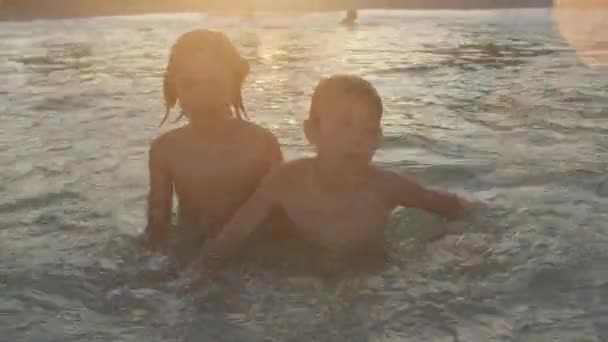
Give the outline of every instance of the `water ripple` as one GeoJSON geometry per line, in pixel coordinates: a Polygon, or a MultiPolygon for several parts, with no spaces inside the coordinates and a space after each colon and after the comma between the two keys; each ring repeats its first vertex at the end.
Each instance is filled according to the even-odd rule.
{"type": "MultiPolygon", "coordinates": [[[[4,181],[0,186],[0,335],[11,341],[140,341],[234,340],[239,341],[362,341],[399,340],[472,341],[549,339],[602,341],[608,335],[606,307],[608,294],[606,214],[608,191],[607,170],[606,79],[577,59],[575,51],[555,32],[549,10],[459,12],[361,11],[361,26],[351,30],[335,28],[341,14],[261,15],[255,20],[242,21],[214,14],[153,15],[21,23],[0,23],[0,94],[6,95],[0,102],[0,173],[4,181]],[[253,257],[228,274],[222,286],[202,282],[199,292],[181,293],[188,274],[175,274],[165,262],[145,253],[135,236],[144,228],[147,185],[146,152],[163,112],[161,79],[170,44],[182,31],[202,27],[223,28],[253,64],[245,89],[245,103],[254,120],[276,132],[288,158],[309,155],[312,151],[300,129],[317,79],[339,71],[364,75],[376,85],[385,102],[385,139],[376,159],[386,167],[415,175],[421,182],[485,200],[489,204],[468,224],[448,224],[436,217],[411,209],[396,211],[387,232],[388,263],[382,270],[330,280],[305,277],[284,266],[270,267],[253,257]]],[[[314,256],[301,258],[309,267],[314,256]]]]}

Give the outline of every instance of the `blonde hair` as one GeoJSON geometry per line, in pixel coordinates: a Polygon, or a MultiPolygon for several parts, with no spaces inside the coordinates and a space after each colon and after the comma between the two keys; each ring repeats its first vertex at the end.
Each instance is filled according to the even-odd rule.
{"type": "MultiPolygon", "coordinates": [[[[165,115],[160,125],[164,123],[168,117],[172,108],[177,104],[177,93],[174,81],[174,75],[176,68],[180,65],[182,57],[196,52],[204,51],[208,53],[217,55],[233,70],[234,88],[234,96],[231,105],[234,114],[237,118],[242,119],[247,117],[243,103],[242,94],[242,85],[250,69],[249,64],[240,54],[225,34],[217,31],[199,29],[187,32],[178,38],[171,48],[169,59],[164,75],[163,84],[163,92],[166,110],[165,115]]],[[[178,121],[184,116],[183,112],[174,122],[178,121]]]]}
{"type": "Polygon", "coordinates": [[[383,112],[383,103],[376,89],[371,83],[359,76],[343,74],[338,74],[327,78],[322,79],[317,85],[314,90],[312,97],[309,114],[309,120],[316,124],[320,121],[321,110],[328,102],[343,96],[354,96],[368,101],[373,107],[378,115],[379,120],[383,112]]]}

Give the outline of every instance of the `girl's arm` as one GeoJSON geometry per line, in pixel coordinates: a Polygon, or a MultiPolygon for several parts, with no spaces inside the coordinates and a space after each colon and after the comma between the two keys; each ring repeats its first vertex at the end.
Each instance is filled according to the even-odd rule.
{"type": "Polygon", "coordinates": [[[167,244],[168,232],[171,216],[173,196],[173,186],[171,174],[169,166],[161,145],[158,141],[154,141],[149,151],[149,170],[150,186],[147,200],[148,210],[148,220],[145,232],[147,243],[149,248],[155,251],[165,252],[167,244]]]}

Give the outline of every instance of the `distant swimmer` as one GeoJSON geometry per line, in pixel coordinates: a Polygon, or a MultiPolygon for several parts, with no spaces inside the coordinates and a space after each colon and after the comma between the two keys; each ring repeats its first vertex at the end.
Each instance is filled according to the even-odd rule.
{"type": "Polygon", "coordinates": [[[356,10],[352,9],[351,9],[347,11],[345,19],[344,17],[340,23],[340,24],[346,26],[350,26],[355,25],[356,22],[358,18],[358,14],[356,10]]]}
{"type": "Polygon", "coordinates": [[[484,51],[493,57],[501,57],[504,55],[500,52],[500,48],[495,44],[490,42],[490,43],[485,44],[482,49],[484,51]]]}

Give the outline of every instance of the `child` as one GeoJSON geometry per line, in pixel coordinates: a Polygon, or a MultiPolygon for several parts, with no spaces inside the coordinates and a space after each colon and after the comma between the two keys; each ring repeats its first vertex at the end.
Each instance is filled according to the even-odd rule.
{"type": "Polygon", "coordinates": [[[177,102],[188,120],[188,124],[170,131],[155,139],[151,144],[149,155],[150,186],[148,198],[148,222],[145,232],[148,247],[154,251],[167,252],[174,190],[179,201],[177,233],[179,260],[188,262],[193,252],[198,256],[204,236],[214,236],[221,227],[255,190],[263,176],[275,165],[282,162],[282,155],[276,138],[267,130],[243,119],[244,111],[241,89],[250,67],[223,33],[206,30],[196,30],[183,34],[172,47],[164,78],[164,96],[167,110],[164,121],[177,102]]]}
{"type": "Polygon", "coordinates": [[[254,231],[273,208],[281,208],[293,222],[293,234],[324,251],[331,251],[330,255],[350,260],[357,256],[363,256],[367,259],[384,260],[384,228],[388,223],[391,211],[399,206],[416,208],[435,213],[453,221],[467,217],[469,203],[455,195],[425,188],[413,180],[372,165],[371,161],[382,137],[380,123],[383,110],[382,102],[374,87],[362,78],[346,75],[336,75],[321,81],[317,86],[312,97],[309,117],[304,123],[304,132],[310,143],[316,147],[317,156],[288,162],[274,168],[265,178],[255,193],[222,229],[217,237],[207,242],[200,261],[207,272],[212,272],[217,263],[234,254],[248,236],[254,231]]]}

